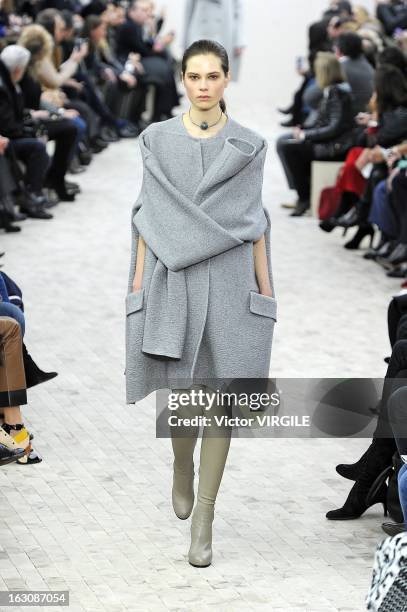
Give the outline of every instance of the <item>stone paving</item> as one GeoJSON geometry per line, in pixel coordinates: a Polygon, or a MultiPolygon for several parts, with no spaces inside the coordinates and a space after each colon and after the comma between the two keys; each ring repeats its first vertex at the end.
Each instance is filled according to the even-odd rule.
{"type": "MultiPolygon", "coordinates": [[[[35,433],[35,447],[45,459],[39,466],[5,466],[0,472],[0,589],[70,590],[70,612],[130,611],[224,612],[247,611],[298,612],[356,612],[364,609],[364,599],[370,580],[374,546],[382,539],[380,506],[370,509],[361,520],[342,523],[327,522],[324,512],[340,505],[351,486],[334,473],[338,461],[355,459],[368,442],[364,440],[266,440],[234,439],[218,499],[214,530],[214,557],[212,567],[200,570],[188,565],[189,521],[181,522],[173,514],[171,504],[172,454],[169,441],[155,438],[154,394],[134,406],[125,406],[124,381],[124,308],[130,245],[130,210],[140,187],[141,169],[137,141],[131,140],[110,145],[79,179],[83,192],[76,202],[58,205],[53,222],[27,220],[20,235],[0,235],[1,250],[7,250],[5,270],[23,287],[27,318],[26,342],[36,361],[45,369],[58,369],[58,378],[29,392],[29,405],[23,409],[28,427],[35,433]]],[[[265,177],[264,200],[272,215],[272,256],[279,310],[272,359],[272,374],[279,376],[317,377],[384,376],[384,357],[389,351],[386,324],[386,308],[391,295],[399,290],[399,282],[386,278],[381,270],[361,257],[361,252],[345,252],[341,235],[321,233],[313,218],[290,219],[279,203],[289,196],[273,151],[277,124],[271,110],[241,106],[231,87],[229,112],[238,120],[267,135],[270,145],[265,177]]]]}

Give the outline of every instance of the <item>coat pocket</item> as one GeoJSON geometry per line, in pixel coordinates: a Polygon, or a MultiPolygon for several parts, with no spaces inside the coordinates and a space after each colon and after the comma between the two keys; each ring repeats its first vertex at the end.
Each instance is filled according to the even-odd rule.
{"type": "Polygon", "coordinates": [[[134,292],[130,293],[126,296],[126,315],[129,315],[143,308],[144,294],[144,287],[134,292]]]}
{"type": "Polygon", "coordinates": [[[267,296],[254,291],[250,291],[250,298],[249,307],[251,312],[262,316],[271,318],[277,321],[277,300],[273,297],[267,296]]]}

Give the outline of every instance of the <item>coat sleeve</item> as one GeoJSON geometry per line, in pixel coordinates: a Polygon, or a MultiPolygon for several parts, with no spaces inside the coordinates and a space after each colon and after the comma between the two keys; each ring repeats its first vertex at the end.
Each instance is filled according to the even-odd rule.
{"type": "Polygon", "coordinates": [[[370,146],[374,146],[376,144],[383,147],[390,147],[399,144],[407,134],[407,110],[401,107],[399,109],[385,113],[382,124],[380,125],[378,131],[372,135],[370,142],[370,146]]]}
{"type": "Polygon", "coordinates": [[[4,89],[0,89],[0,111],[1,123],[0,132],[2,135],[12,139],[15,138],[20,138],[22,135],[22,125],[16,120],[11,101],[4,89]]]}
{"type": "Polygon", "coordinates": [[[78,65],[76,61],[69,59],[61,65],[60,71],[56,70],[52,62],[49,58],[45,58],[39,65],[37,69],[37,75],[43,87],[51,89],[60,88],[67,80],[73,76],[77,69],[78,65]]]}

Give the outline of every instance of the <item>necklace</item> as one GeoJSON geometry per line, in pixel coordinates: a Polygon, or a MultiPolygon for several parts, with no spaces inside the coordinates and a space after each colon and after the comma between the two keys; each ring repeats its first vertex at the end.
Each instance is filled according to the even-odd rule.
{"type": "Polygon", "coordinates": [[[201,128],[199,129],[205,130],[218,124],[222,117],[223,113],[222,109],[221,111],[219,119],[214,123],[210,125],[205,121],[199,124],[193,121],[191,117],[190,110],[192,109],[189,109],[189,117],[192,123],[197,126],[201,128]]]}

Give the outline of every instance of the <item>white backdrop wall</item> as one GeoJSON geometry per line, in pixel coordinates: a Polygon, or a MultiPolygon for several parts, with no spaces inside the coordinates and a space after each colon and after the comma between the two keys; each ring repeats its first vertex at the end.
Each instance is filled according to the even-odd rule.
{"type": "MultiPolygon", "coordinates": [[[[295,70],[295,56],[306,54],[306,37],[308,25],[319,18],[323,11],[329,4],[328,0],[247,0],[247,23],[248,43],[242,67],[241,78],[237,86],[239,100],[248,103],[253,95],[260,101],[271,107],[288,102],[290,95],[298,80],[295,70]]],[[[156,0],[157,7],[165,6],[168,10],[165,30],[176,29],[177,39],[173,47],[174,54],[178,57],[181,53],[181,46],[185,0],[156,0]]],[[[361,0],[359,4],[374,10],[374,0],[361,0]]]]}

